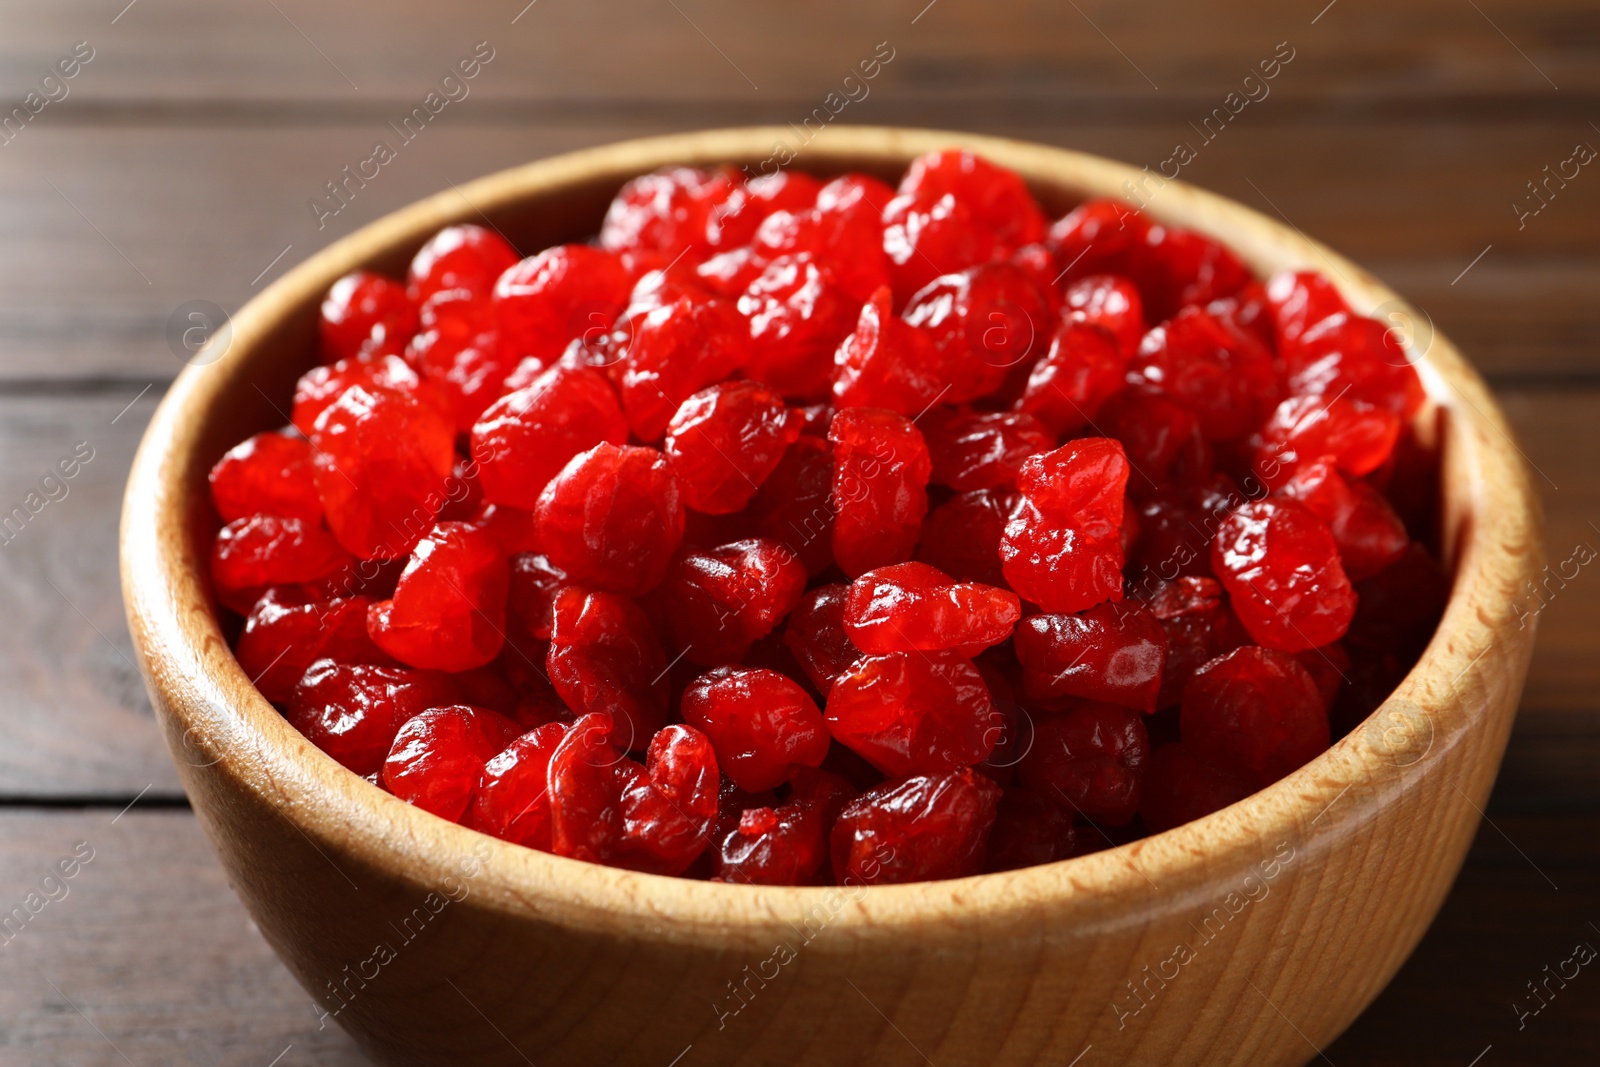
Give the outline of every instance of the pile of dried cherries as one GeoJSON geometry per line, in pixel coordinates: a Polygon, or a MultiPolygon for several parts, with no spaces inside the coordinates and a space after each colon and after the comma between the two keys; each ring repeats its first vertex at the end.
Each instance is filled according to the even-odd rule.
{"type": "Polygon", "coordinates": [[[1417,659],[1441,615],[1449,583],[1426,546],[1436,525],[1437,455],[1416,427],[1424,389],[1395,332],[1351,310],[1328,280],[1310,271],[1257,280],[1226,246],[1112,200],[1090,200],[1051,223],[1018,175],[955,149],[916,159],[895,188],[864,173],[823,180],[794,170],[744,180],[734,170],[679,167],[633,179],[615,196],[596,241],[523,254],[494,229],[452,225],[422,246],[403,281],[361,271],[337,281],[321,306],[320,363],[298,380],[287,427],[248,438],[209,474],[219,520],[210,569],[219,601],[242,617],[234,648],[244,671],[304,736],[356,775],[437,816],[533,849],[641,871],[761,885],[877,884],[947,878],[1051,862],[1158,832],[1219,809],[1295,771],[1366,717],[1417,659]]]}

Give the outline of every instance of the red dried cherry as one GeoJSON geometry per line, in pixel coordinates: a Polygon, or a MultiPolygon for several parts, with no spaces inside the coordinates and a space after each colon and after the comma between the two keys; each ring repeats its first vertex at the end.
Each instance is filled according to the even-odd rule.
{"type": "Polygon", "coordinates": [[[996,818],[989,836],[984,871],[991,872],[1014,870],[1067,858],[1074,854],[1076,836],[1070,811],[1025,789],[1007,788],[999,803],[996,818]]]}
{"type": "Polygon", "coordinates": [[[1119,442],[1103,438],[1081,438],[1051,452],[1031,457],[1022,465],[1018,483],[1022,495],[1005,528],[1000,547],[1003,571],[1011,587],[1026,599],[1052,612],[1076,612],[1105,600],[1121,598],[1123,496],[1128,478],[1128,461],[1119,442]]]}
{"type": "Polygon", "coordinates": [[[393,664],[393,660],[373,643],[367,633],[366,618],[369,601],[366,597],[336,598],[324,601],[306,600],[288,589],[270,588],[249,611],[234,651],[240,665],[262,695],[275,704],[287,704],[304,673],[318,660],[333,659],[342,664],[393,664]]]}
{"type": "Polygon", "coordinates": [[[638,606],[618,595],[570,586],[560,592],[553,603],[551,639],[547,664],[551,683],[567,706],[579,716],[602,711],[617,717],[619,732],[614,741],[626,750],[641,750],[664,722],[670,697],[666,680],[667,660],[647,616],[638,606]]]}
{"type": "Polygon", "coordinates": [[[753,792],[774,788],[788,780],[794,767],[819,767],[828,752],[830,737],[820,709],[797,683],[773,670],[722,666],[695,679],[684,693],[681,708],[684,719],[701,730],[710,740],[720,768],[740,789],[753,792]]]}
{"type": "Polygon", "coordinates": [[[468,224],[447,227],[430,239],[417,253],[410,264],[407,286],[413,303],[419,306],[436,292],[452,289],[464,289],[480,298],[488,299],[498,276],[521,258],[499,234],[475,225],[468,224]]]}
{"type": "Polygon", "coordinates": [[[803,766],[794,771],[793,790],[788,800],[779,806],[746,806],[735,824],[724,834],[719,826],[719,844],[713,867],[713,881],[757,885],[812,885],[829,854],[829,832],[840,811],[856,792],[842,777],[803,766]]]}
{"type": "Polygon", "coordinates": [[[1247,646],[1228,653],[1200,667],[1184,691],[1180,727],[1183,743],[1197,758],[1239,778],[1251,788],[1261,789],[1303,765],[1328,747],[1330,740],[1327,709],[1312,678],[1294,657],[1271,648],[1247,646]]]}
{"type": "Polygon", "coordinates": [[[967,658],[1010,637],[1021,615],[1019,599],[1008,590],[974,583],[958,583],[927,563],[910,562],[877,568],[855,579],[846,597],[843,621],[845,631],[854,646],[869,654],[952,650],[967,658]]]}
{"type": "Polygon", "coordinates": [[[534,511],[544,554],[576,581],[611,591],[635,595],[658,585],[684,533],[684,510],[679,485],[663,454],[652,448],[603,443],[572,458],[543,490],[534,511]]]}
{"type": "Polygon", "coordinates": [[[368,614],[368,630],[375,644],[408,666],[458,672],[485,665],[494,659],[504,643],[505,609],[509,572],[505,556],[491,534],[463,522],[437,523],[416,546],[391,599],[371,604],[368,614]]]}
{"type": "Polygon", "coordinates": [[[1127,371],[1127,358],[1118,348],[1111,335],[1096,326],[1070,322],[1057,327],[1044,358],[1033,365],[1022,395],[1015,404],[1017,410],[1034,416],[1047,431],[1059,437],[1075,434],[1093,423],[1103,404],[1124,387],[1127,371]]]}
{"type": "Polygon", "coordinates": [[[805,594],[789,616],[784,636],[785,644],[819,692],[826,694],[835,682],[861,654],[845,632],[844,615],[848,586],[835,584],[821,586],[805,594]]]}
{"type": "Polygon", "coordinates": [[[979,673],[967,658],[951,651],[929,653],[912,652],[862,656],[832,685],[824,712],[832,735],[887,775],[896,776],[938,773],[983,761],[995,745],[993,702],[979,673]]]}
{"type": "Polygon", "coordinates": [[[799,556],[811,576],[819,575],[833,564],[833,533],[835,510],[831,497],[834,477],[833,449],[828,441],[818,436],[803,434],[793,443],[752,500],[747,510],[757,534],[787,546],[799,556]]]}
{"type": "Polygon", "coordinates": [[[628,302],[634,283],[619,256],[587,245],[555,246],[514,265],[500,274],[493,291],[493,305],[499,328],[520,354],[550,361],[558,357],[573,338],[597,337],[609,331],[628,302]]]}
{"type": "Polygon", "coordinates": [[[828,395],[834,376],[834,353],[856,327],[860,302],[849,297],[838,286],[831,269],[818,263],[812,255],[803,254],[780,256],[763,266],[738,297],[738,309],[749,321],[752,351],[746,372],[788,396],[811,398],[828,395]]]}
{"type": "Polygon", "coordinates": [[[519,733],[516,723],[493,711],[478,707],[459,705],[427,710],[407,721],[399,730],[383,765],[383,786],[396,797],[450,821],[459,821],[466,811],[487,762],[509,744],[519,733]]]}
{"type": "Polygon", "coordinates": [[[1006,583],[1001,567],[1000,542],[1006,524],[1019,496],[1012,490],[977,490],[957,495],[934,509],[926,517],[916,552],[917,559],[933,566],[957,579],[1003,587],[1006,583]]]}
{"type": "Polygon", "coordinates": [[[891,884],[954,878],[979,873],[1001,795],[1001,787],[969,768],[888,783],[867,791],[846,805],[836,820],[831,835],[832,867],[839,884],[891,884]]]}
{"type": "Polygon", "coordinates": [[[409,553],[445,503],[444,491],[455,460],[453,429],[437,412],[404,393],[354,385],[318,416],[313,436],[315,481],[333,534],[348,551],[363,559],[403,557],[409,553]]]}
{"type": "Polygon", "coordinates": [[[1228,516],[1218,530],[1212,546],[1212,567],[1229,594],[1235,612],[1256,642],[1288,653],[1327,645],[1343,636],[1354,614],[1357,600],[1339,559],[1337,547],[1326,525],[1308,508],[1290,499],[1247,503],[1228,516]]]}
{"type": "Polygon", "coordinates": [[[1391,456],[1400,433],[1399,417],[1392,412],[1355,400],[1317,396],[1293,396],[1280,403],[1255,437],[1254,471],[1270,486],[1282,484],[1298,467],[1325,457],[1332,459],[1343,472],[1359,477],[1375,471],[1391,456]]]}
{"type": "Polygon", "coordinates": [[[1138,712],[1110,704],[1084,702],[1063,713],[1036,718],[1033,745],[1019,765],[1019,774],[1025,786],[1049,800],[1062,802],[1092,821],[1114,826],[1126,825],[1137,814],[1149,745],[1147,731],[1138,712]]]}
{"type": "Polygon", "coordinates": [[[808,578],[803,564],[786,545],[755,537],[705,550],[689,549],[678,552],[653,597],[666,632],[685,660],[705,667],[740,661],[753,643],[773,630],[801,599],[808,578]]]}
{"type": "Polygon", "coordinates": [[[912,327],[893,314],[888,288],[880,288],[862,307],[854,330],[838,348],[832,391],[835,404],[841,408],[866,407],[887,409],[903,415],[916,415],[938,400],[947,387],[930,335],[912,327]]]}
{"type": "Polygon", "coordinates": [[[551,851],[550,803],[548,769],[552,756],[569,729],[566,723],[548,723],[536,727],[514,740],[485,764],[463,823],[469,827],[507,841],[543,851],[551,851]]]}
{"type": "Polygon", "coordinates": [[[416,313],[404,286],[380,275],[365,271],[356,271],[341,278],[330,288],[320,307],[320,334],[323,362],[332,363],[359,355],[370,340],[403,343],[416,329],[416,313]]]}
{"type": "Polygon", "coordinates": [[[636,178],[627,183],[612,201],[598,237],[602,248],[612,251],[658,251],[672,258],[687,250],[701,251],[709,247],[707,232],[712,212],[733,193],[732,175],[724,170],[706,170],[679,166],[636,178]]]}
{"type": "Polygon", "coordinates": [[[1352,581],[1359,581],[1377,574],[1400,559],[1411,542],[1405,527],[1383,495],[1364,482],[1347,480],[1339,474],[1333,462],[1322,459],[1303,467],[1278,490],[1278,495],[1303,503],[1327,524],[1337,546],[1343,567],[1352,581]]]}
{"type": "Polygon", "coordinates": [[[209,472],[212,499],[221,518],[226,523],[258,514],[301,519],[314,523],[321,521],[323,509],[313,480],[311,445],[303,438],[280,432],[269,432],[256,435],[229,450],[209,472]]]}
{"type": "Polygon", "coordinates": [[[1014,487],[1022,464],[1030,455],[1051,450],[1055,442],[1032,415],[1015,412],[982,412],[959,408],[939,408],[928,412],[919,423],[930,453],[932,483],[961,491],[1014,487]]]}
{"type": "Polygon", "coordinates": [[[320,524],[297,518],[256,515],[229,523],[219,532],[213,546],[210,570],[220,601],[238,611],[247,612],[266,587],[314,583],[335,576],[352,562],[351,557],[320,524]]]}
{"type": "Polygon", "coordinates": [[[852,578],[874,568],[910,558],[927,511],[926,487],[931,471],[931,462],[923,435],[905,417],[882,409],[848,408],[837,412],[827,435],[834,445],[833,504],[836,510],[832,534],[833,557],[843,571],[852,578]]]}
{"type": "Polygon", "coordinates": [[[1142,301],[1137,288],[1128,279],[1115,275],[1090,275],[1068,284],[1063,293],[1063,316],[1067,324],[1082,324],[1101,328],[1116,341],[1119,352],[1126,358],[1132,358],[1146,333],[1142,301]]]}
{"type": "Polygon", "coordinates": [[[1115,704],[1148,713],[1155,711],[1167,654],[1166,634],[1154,615],[1135,603],[1106,602],[1077,615],[1063,614],[1037,615],[1026,618],[1016,630],[1015,650],[1022,667],[1023,686],[1029,699],[1043,705],[1060,707],[1073,697],[1115,704]]]}
{"type": "Polygon", "coordinates": [[[603,373],[592,368],[557,365],[543,372],[529,386],[506,394],[487,408],[471,429],[472,455],[478,465],[484,494],[492,502],[526,510],[534,509],[544,488],[573,457],[599,444],[623,445],[629,433],[614,391],[603,373]]]}
{"type": "Polygon", "coordinates": [[[729,381],[704,389],[683,401],[668,426],[663,448],[682,488],[686,506],[703,513],[720,515],[741,511],[775,468],[801,431],[801,418],[787,408],[780,394],[756,381],[729,381]]]}
{"type": "Polygon", "coordinates": [[[1238,437],[1257,427],[1277,403],[1279,388],[1270,353],[1252,337],[1236,330],[1197,307],[1185,307],[1173,318],[1148,331],[1133,362],[1133,372],[1198,416],[1202,433],[1213,440],[1238,437]]]}
{"type": "Polygon", "coordinates": [[[380,770],[402,724],[427,709],[451,703],[455,694],[447,676],[436,672],[375,665],[339,664],[327,658],[313,664],[298,683],[284,714],[290,723],[322,751],[358,775],[369,775],[380,770]]]}
{"type": "Polygon", "coordinates": [[[1006,381],[1013,368],[1020,367],[1045,349],[1056,319],[1042,293],[1025,270],[1009,262],[996,261],[934,279],[911,298],[902,315],[906,323],[925,332],[933,342],[938,368],[949,387],[942,399],[950,403],[962,403],[994,394],[1006,381]]]}
{"type": "Polygon", "coordinates": [[[683,298],[649,312],[636,322],[620,366],[619,386],[623,407],[634,433],[643,441],[659,441],[678,407],[697,391],[726,378],[744,366],[750,356],[751,343],[747,323],[732,306],[720,301],[683,298]]]}
{"type": "Polygon", "coordinates": [[[1040,241],[1045,235],[1045,220],[1036,202],[1023,181],[1016,173],[992,163],[968,149],[949,149],[925,154],[912,161],[899,186],[899,193],[913,195],[951,195],[968,206],[976,219],[993,231],[999,241],[1014,247],[1040,241]]]}

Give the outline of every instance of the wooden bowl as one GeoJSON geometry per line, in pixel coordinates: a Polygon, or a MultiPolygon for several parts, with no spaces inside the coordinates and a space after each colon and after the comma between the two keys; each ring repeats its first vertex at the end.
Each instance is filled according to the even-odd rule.
{"type": "MultiPolygon", "coordinates": [[[[1443,541],[1455,588],[1441,627],[1418,665],[1374,717],[1296,773],[1220,813],[1127,846],[1031,869],[936,883],[870,888],[753,888],[638,875],[510,846],[412,808],[346,771],[304,739],[255,690],[230,653],[205,576],[214,527],[204,475],[221,453],[248,434],[284,423],[294,380],[312,363],[318,302],[332,280],[360,266],[399,274],[422,241],[445,224],[490,221],[526,252],[593,234],[610,197],[627,178],[672,162],[759,166],[791,129],[742,129],[634,141],[529,164],[426,199],[343,239],[286,275],[234,316],[229,347],[215,362],[185,369],[155,415],[132,469],[122,522],[122,574],[129,621],[152,699],[196,813],[260,929],[317,1003],[380,1062],[395,1064],[939,1064],[1222,1064],[1275,1065],[1305,1062],[1346,1027],[1392,976],[1434,916],[1477,828],[1514,716],[1534,633],[1518,627],[1509,603],[1541,567],[1539,510],[1516,445],[1484,382],[1437,333],[1420,362],[1444,462],[1443,541]]],[[[1278,221],[1179,182],[1158,184],[1132,167],[1053,148],[955,133],[840,127],[804,147],[794,165],[822,174],[861,169],[893,180],[916,154],[963,144],[1022,174],[1052,216],[1089,196],[1154,191],[1150,216],[1220,237],[1259,272],[1304,267],[1325,271],[1358,311],[1397,306],[1397,297],[1358,267],[1278,221]]]]}

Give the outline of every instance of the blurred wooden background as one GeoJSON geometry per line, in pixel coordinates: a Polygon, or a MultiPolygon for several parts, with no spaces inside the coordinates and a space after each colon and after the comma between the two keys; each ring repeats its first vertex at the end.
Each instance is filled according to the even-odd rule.
{"type": "MultiPolygon", "coordinates": [[[[0,918],[35,892],[43,905],[15,935],[0,934],[0,1064],[350,1064],[362,1061],[274,959],[225,884],[184,801],[131,662],[117,587],[115,545],[122,481],[145,420],[181,364],[166,336],[173,308],[201,298],[233,311],[288,266],[398,205],[482,173],[564,150],[647,133],[754,122],[801,123],[832,91],[856,95],[834,121],[973,129],[1068,146],[1156,167],[1182,139],[1200,148],[1182,176],[1284,219],[1362,262],[1420,306],[1492,379],[1545,490],[1551,563],[1595,556],[1600,534],[1600,167],[1565,162],[1600,147],[1600,11],[1591,0],[1230,0],[1211,4],[951,0],[773,5],[714,0],[514,0],[426,5],[294,0],[67,0],[0,6],[0,120],[23,108],[0,132],[0,509],[23,503],[57,461],[85,442],[94,456],[19,532],[0,536],[0,918]],[[481,41],[494,56],[427,128],[320,229],[308,202],[360,160],[481,41]],[[1265,58],[1294,56],[1213,142],[1193,131],[1265,58]],[[883,45],[894,55],[863,95],[843,78],[883,45]],[[70,881],[40,885],[78,841],[94,851],[70,881]]],[[[1432,932],[1387,992],[1336,1044],[1306,1056],[1335,1064],[1592,1063],[1600,1026],[1600,977],[1588,972],[1530,994],[1582,941],[1600,948],[1600,571],[1572,565],[1535,598],[1541,641],[1507,763],[1465,872],[1432,932]]]]}

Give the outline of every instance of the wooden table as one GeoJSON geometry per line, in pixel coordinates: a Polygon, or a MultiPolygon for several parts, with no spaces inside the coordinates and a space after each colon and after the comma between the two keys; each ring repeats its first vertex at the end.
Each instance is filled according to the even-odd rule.
{"type": "MultiPolygon", "coordinates": [[[[833,122],[905,123],[1010,134],[1157,166],[1184,140],[1198,149],[1182,176],[1284,218],[1354,256],[1426,309],[1494,381],[1545,493],[1552,562],[1593,557],[1600,530],[1600,170],[1589,165],[1531,191],[1600,134],[1600,13],[1589,0],[1228,1],[1214,4],[941,0],[883,4],[823,0],[781,11],[731,0],[471,2],[422,6],[270,0],[225,7],[197,0],[72,0],[0,10],[0,115],[54,98],[0,135],[0,515],[21,504],[38,512],[0,533],[0,686],[0,916],[32,898],[38,912],[0,942],[0,1064],[352,1064],[362,1059],[281,968],[227,887],[179,789],[132,663],[117,587],[115,545],[122,480],[145,420],[181,364],[168,340],[168,315],[191,299],[235,309],[293,262],[398,205],[493,169],[583,145],[652,132],[750,122],[795,123],[846,100],[833,122]],[[428,126],[322,224],[310,204],[393,130],[440,82],[481,41],[493,56],[428,126]],[[1200,131],[1232,91],[1255,98],[1210,138],[1200,131]],[[39,484],[73,450],[92,456],[67,483],[39,484]],[[873,54],[890,57],[870,83],[844,79],[873,54]],[[1269,82],[1244,80],[1275,53],[1281,64],[1269,82]]],[[[1600,1030],[1600,973],[1588,966],[1563,986],[1546,978],[1581,942],[1600,947],[1600,577],[1572,564],[1526,604],[1542,633],[1517,730],[1476,847],[1438,922],[1388,991],[1320,1058],[1334,1064],[1593,1063],[1600,1030]]]]}

